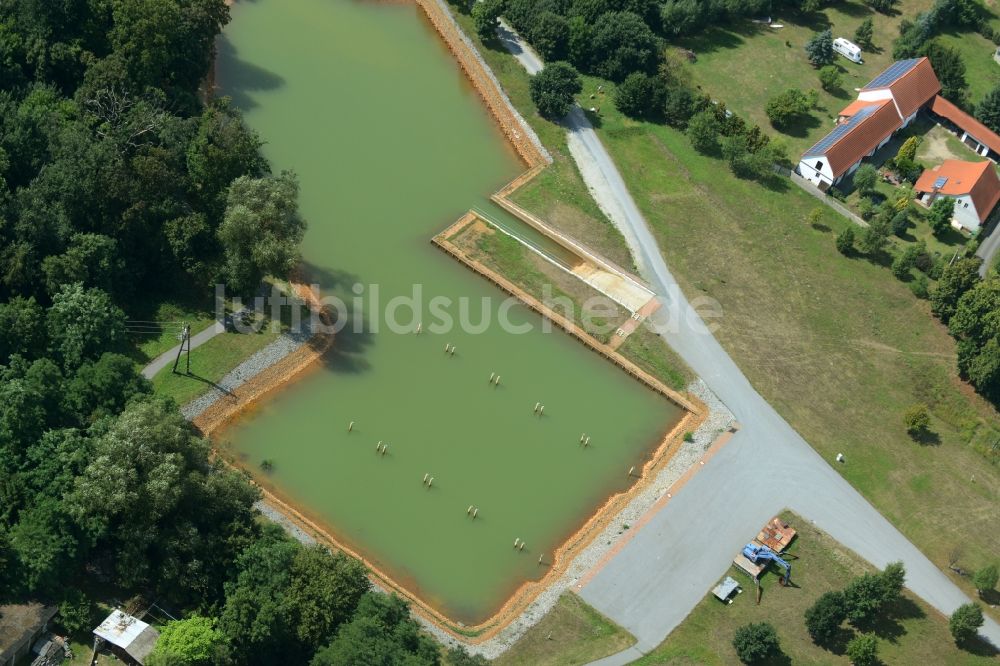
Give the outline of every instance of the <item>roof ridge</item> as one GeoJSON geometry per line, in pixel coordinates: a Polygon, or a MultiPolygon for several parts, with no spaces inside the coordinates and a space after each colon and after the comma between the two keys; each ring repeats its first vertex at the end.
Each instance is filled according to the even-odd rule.
{"type": "Polygon", "coordinates": [[[811,146],[804,156],[821,155],[825,155],[842,141],[848,137],[856,130],[867,120],[874,117],[878,110],[887,105],[890,100],[884,99],[874,101],[870,104],[860,109],[853,115],[848,117],[848,120],[842,123],[838,123],[830,131],[811,146]],[[833,141],[821,152],[812,153],[812,150],[831,134],[839,128],[847,125],[852,125],[833,141]],[[877,107],[873,110],[869,111],[872,107],[877,107]]]}

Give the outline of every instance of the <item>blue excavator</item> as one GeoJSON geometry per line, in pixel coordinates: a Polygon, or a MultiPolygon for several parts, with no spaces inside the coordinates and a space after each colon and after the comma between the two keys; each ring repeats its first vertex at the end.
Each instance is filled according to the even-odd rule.
{"type": "Polygon", "coordinates": [[[780,582],[782,586],[786,585],[790,582],[791,569],[791,565],[771,549],[767,546],[755,543],[749,543],[743,548],[742,555],[755,564],[759,564],[770,561],[774,562],[784,569],[784,575],[780,582]]]}

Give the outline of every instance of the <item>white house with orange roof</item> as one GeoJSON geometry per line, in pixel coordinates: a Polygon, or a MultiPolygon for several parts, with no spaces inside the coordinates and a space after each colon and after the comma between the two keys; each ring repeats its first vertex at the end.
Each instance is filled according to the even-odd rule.
{"type": "Polygon", "coordinates": [[[945,160],[941,165],[924,171],[915,184],[918,202],[926,206],[932,205],[934,201],[941,197],[948,197],[955,200],[952,227],[977,233],[992,213],[1000,199],[1000,180],[992,161],[971,162],[956,160],[945,160]]]}
{"type": "Polygon", "coordinates": [[[857,169],[864,158],[871,156],[889,141],[895,132],[909,125],[916,117],[921,108],[929,104],[942,89],[928,58],[923,57],[897,61],[876,77],[860,91],[857,100],[846,107],[838,116],[837,124],[831,132],[820,140],[802,155],[796,171],[805,178],[823,190],[839,183],[857,169]]]}

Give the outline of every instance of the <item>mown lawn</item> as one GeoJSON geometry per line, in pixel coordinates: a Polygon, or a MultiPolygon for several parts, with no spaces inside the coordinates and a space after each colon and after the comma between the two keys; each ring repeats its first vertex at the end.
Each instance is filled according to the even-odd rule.
{"type": "Polygon", "coordinates": [[[180,340],[180,332],[185,322],[191,326],[191,335],[196,334],[214,323],[214,315],[209,307],[182,303],[177,301],[164,301],[157,304],[146,313],[129,315],[130,342],[132,347],[132,355],[138,367],[142,367],[149,362],[178,344],[180,340]]]}
{"type": "MultiPolygon", "coordinates": [[[[160,371],[152,380],[154,390],[157,394],[170,396],[180,407],[208,391],[227,374],[252,355],[276,340],[284,332],[288,331],[292,322],[293,306],[283,305],[280,309],[280,321],[276,322],[263,314],[258,313],[256,332],[227,332],[216,336],[190,352],[191,374],[186,374],[186,359],[183,355],[178,366],[179,374],[172,373],[172,363],[160,371]]],[[[310,312],[306,306],[298,304],[300,322],[305,323],[309,322],[310,312]]],[[[271,313],[270,297],[264,299],[262,313],[271,313]]],[[[280,282],[276,284],[281,293],[290,293],[286,283],[280,282]]]]}
{"type": "Polygon", "coordinates": [[[172,373],[172,366],[167,366],[156,375],[152,381],[155,394],[172,397],[178,405],[182,406],[207,392],[227,374],[250,356],[277,339],[280,333],[271,331],[269,326],[258,333],[223,333],[191,351],[191,375],[185,374],[186,360],[182,355],[177,374],[172,373]]]}
{"type": "MultiPolygon", "coordinates": [[[[827,459],[842,451],[850,463],[838,469],[943,570],[955,557],[967,568],[978,568],[998,559],[996,534],[1000,533],[1000,471],[985,458],[990,445],[1000,437],[997,411],[978,397],[956,375],[954,341],[931,315],[927,303],[919,300],[883,266],[841,256],[834,248],[834,235],[850,223],[826,208],[817,227],[805,222],[816,201],[785,180],[769,188],[733,177],[721,161],[696,154],[682,134],[669,128],[627,121],[608,113],[600,131],[686,294],[704,293],[719,300],[725,313],[717,335],[758,391],[827,459]],[[904,410],[916,402],[930,405],[938,441],[927,446],[910,440],[901,422],[904,410]]],[[[955,579],[971,594],[968,580],[955,579]]]]}
{"type": "Polygon", "coordinates": [[[980,102],[986,94],[1000,83],[1000,65],[992,58],[997,46],[993,42],[976,33],[969,32],[958,34],[944,34],[937,38],[942,44],[955,48],[961,55],[966,68],[966,80],[968,84],[969,102],[976,104],[980,102]]]}
{"type": "Polygon", "coordinates": [[[526,664],[538,666],[567,666],[587,663],[618,652],[635,643],[635,638],[582,601],[578,595],[567,591],[559,599],[551,611],[510,649],[493,662],[497,666],[512,666],[526,664]]]}
{"type": "MultiPolygon", "coordinates": [[[[474,259],[499,273],[542,302],[549,298],[568,298],[573,304],[573,310],[570,314],[573,321],[600,343],[607,344],[616,329],[629,318],[629,312],[623,307],[611,301],[583,281],[546,261],[511,237],[483,225],[473,225],[449,240],[474,259]],[[599,299],[603,309],[583,317],[583,305],[591,299],[599,299]]],[[[654,332],[644,326],[631,334],[619,350],[621,354],[673,389],[682,391],[695,376],[678,356],[658,340],[654,332]]]]}
{"type": "Polygon", "coordinates": [[[840,2],[816,12],[772,16],[772,21],[785,27],[776,29],[745,21],[729,26],[713,28],[698,36],[679,40],[677,44],[694,52],[697,58],[691,67],[696,85],[714,98],[724,101],[734,112],[774,133],[765,112],[766,100],[786,89],[816,90],[819,94],[818,109],[812,112],[810,119],[780,134],[788,143],[790,156],[797,156],[830,130],[838,112],[856,97],[855,89],[863,86],[892,62],[892,42],[897,36],[900,21],[930,7],[934,0],[904,0],[897,5],[898,13],[891,17],[872,12],[867,6],[856,1],[840,2]],[[835,37],[852,39],[857,26],[867,17],[873,18],[875,51],[864,51],[864,64],[858,65],[838,55],[835,64],[841,71],[843,82],[840,90],[829,93],[820,89],[817,72],[807,61],[804,45],[815,33],[829,27],[835,37]]]}
{"type": "MultiPolygon", "coordinates": [[[[771,189],[733,177],[722,161],[694,153],[684,135],[667,127],[625,120],[605,101],[599,132],[656,235],[666,259],[687,294],[705,294],[719,300],[725,312],[718,338],[758,390],[827,459],[842,451],[851,463],[837,469],[968,594],[974,594],[970,582],[947,571],[954,560],[967,570],[998,561],[996,534],[1000,533],[1000,469],[985,457],[1000,438],[999,414],[956,377],[954,341],[919,299],[887,269],[862,259],[847,259],[835,252],[834,235],[850,223],[825,207],[816,228],[805,221],[818,202],[785,180],[771,189]],[[906,436],[901,414],[918,401],[929,405],[938,442],[921,446],[906,436]]],[[[588,193],[566,153],[562,129],[539,118],[526,94],[528,76],[507,53],[486,46],[480,50],[516,103],[556,157],[559,171],[550,170],[553,194],[547,201],[542,179],[528,186],[532,196],[550,208],[555,198],[566,214],[550,221],[589,243],[592,238],[615,239],[627,253],[621,238],[585,210],[568,213],[588,193]]],[[[747,59],[736,57],[733,66],[765,75],[780,68],[746,68],[747,59]]],[[[900,5],[908,14],[920,7],[923,0],[900,5]]],[[[895,35],[896,28],[882,23],[879,33],[895,35]]],[[[579,102],[595,107],[586,89],[579,102]]],[[[468,16],[459,16],[471,35],[468,16]]],[[[723,89],[738,92],[739,86],[731,83],[723,89]]]]}
{"type": "MultiPolygon", "coordinates": [[[[740,583],[744,591],[728,606],[709,593],[677,629],[655,650],[637,662],[637,666],[651,666],[655,664],[724,664],[739,663],[731,642],[737,628],[749,622],[768,622],[776,629],[783,653],[792,664],[849,664],[849,659],[844,654],[844,647],[855,632],[846,623],[839,639],[828,649],[814,645],[803,622],[804,611],[824,592],[843,589],[852,578],[874,569],[856,555],[794,514],[785,514],[786,518],[800,531],[789,551],[793,557],[793,586],[785,588],[778,586],[778,568],[774,567],[762,576],[762,597],[760,605],[755,604],[755,590],[750,577],[734,568],[727,572],[740,583]]],[[[986,654],[984,645],[978,654],[957,648],[950,635],[945,617],[906,590],[903,600],[882,617],[872,629],[878,637],[879,656],[885,664],[947,664],[956,665],[995,664],[996,660],[986,654]]]]}

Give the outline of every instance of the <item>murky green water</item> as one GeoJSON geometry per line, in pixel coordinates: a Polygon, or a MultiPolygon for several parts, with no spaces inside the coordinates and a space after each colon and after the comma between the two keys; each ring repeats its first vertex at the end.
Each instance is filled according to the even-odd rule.
{"type": "Polygon", "coordinates": [[[268,143],[265,150],[276,169],[295,168],[302,183],[301,208],[310,225],[302,251],[324,293],[352,299],[354,283],[363,283],[366,298],[377,283],[381,303],[421,285],[425,304],[434,296],[473,300],[468,319],[479,325],[487,313],[494,323],[481,332],[428,333],[430,314],[423,313],[424,334],[395,334],[368,314],[364,332],[341,332],[327,366],[275,397],[223,436],[254,471],[265,458],[275,463],[270,482],[355,548],[451,618],[470,624],[485,620],[522,582],[542,576],[538,555],[548,556],[612,493],[625,487],[627,469],[640,463],[678,416],[677,408],[565,334],[540,332],[540,318],[518,305],[509,312],[512,323],[533,325],[533,333],[512,334],[495,325],[503,294],[428,243],[430,238],[474,205],[502,216],[486,197],[522,169],[423,16],[414,5],[336,0],[257,0],[238,3],[220,46],[220,83],[268,143]],[[389,443],[388,456],[375,455],[378,441],[389,443]],[[578,446],[583,431],[592,438],[589,449],[578,446]],[[468,506],[480,507],[477,521],[466,516],[468,506]],[[502,376],[499,388],[487,383],[494,371],[502,376]],[[544,417],[533,414],[535,402],[545,403],[544,417]],[[457,346],[454,357],[443,353],[446,342],[457,346]],[[425,473],[435,477],[432,489],[422,484],[425,473]],[[527,542],[523,551],[513,549],[515,537],[527,542]]]}

